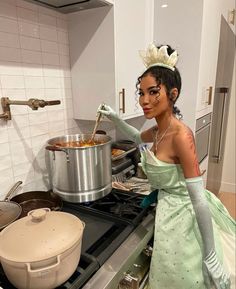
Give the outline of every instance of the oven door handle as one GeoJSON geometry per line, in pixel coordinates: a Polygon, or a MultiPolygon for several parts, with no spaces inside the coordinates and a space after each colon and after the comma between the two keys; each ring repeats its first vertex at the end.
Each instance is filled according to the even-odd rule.
{"type": "Polygon", "coordinates": [[[148,283],[149,274],[149,270],[145,275],[140,285],[139,284],[139,289],[144,289],[148,283]]]}

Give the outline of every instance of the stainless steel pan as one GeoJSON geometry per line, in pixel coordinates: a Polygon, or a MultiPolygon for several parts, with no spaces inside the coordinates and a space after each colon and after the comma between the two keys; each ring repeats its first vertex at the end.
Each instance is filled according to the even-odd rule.
{"type": "Polygon", "coordinates": [[[10,200],[10,197],[22,183],[23,182],[19,181],[18,182],[14,184],[12,188],[10,189],[5,198],[3,201],[0,201],[0,231],[11,223],[18,219],[21,214],[22,210],[21,206],[16,202],[10,200]]]}

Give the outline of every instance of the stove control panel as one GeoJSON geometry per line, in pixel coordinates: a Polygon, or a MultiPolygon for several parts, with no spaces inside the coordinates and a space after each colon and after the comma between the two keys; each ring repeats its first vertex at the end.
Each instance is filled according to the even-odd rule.
{"type": "Polygon", "coordinates": [[[148,276],[151,259],[152,251],[152,247],[151,245],[147,245],[140,254],[135,260],[135,261],[129,268],[125,273],[123,278],[119,281],[118,289],[143,289],[146,287],[148,280],[148,276]]]}

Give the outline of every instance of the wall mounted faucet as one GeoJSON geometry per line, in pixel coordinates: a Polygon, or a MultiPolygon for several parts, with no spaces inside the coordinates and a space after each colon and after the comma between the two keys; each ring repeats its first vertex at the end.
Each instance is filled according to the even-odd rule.
{"type": "Polygon", "coordinates": [[[4,113],[0,114],[0,118],[6,120],[11,120],[11,116],[10,105],[25,105],[29,106],[32,110],[38,110],[38,108],[42,108],[46,106],[57,105],[61,103],[61,101],[60,100],[44,101],[46,100],[35,99],[33,98],[25,101],[15,100],[11,100],[7,97],[2,97],[1,99],[1,103],[3,111],[3,112],[4,113]]]}

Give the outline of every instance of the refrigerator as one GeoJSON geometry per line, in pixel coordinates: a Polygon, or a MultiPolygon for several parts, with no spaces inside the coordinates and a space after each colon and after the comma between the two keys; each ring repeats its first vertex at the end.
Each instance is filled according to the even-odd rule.
{"type": "Polygon", "coordinates": [[[220,36],[217,67],[214,99],[212,117],[212,124],[210,137],[209,154],[208,168],[206,188],[217,195],[220,189],[222,176],[224,155],[226,135],[230,99],[230,95],[232,83],[235,52],[235,35],[229,26],[229,25],[222,15],[221,19],[220,36]]]}

